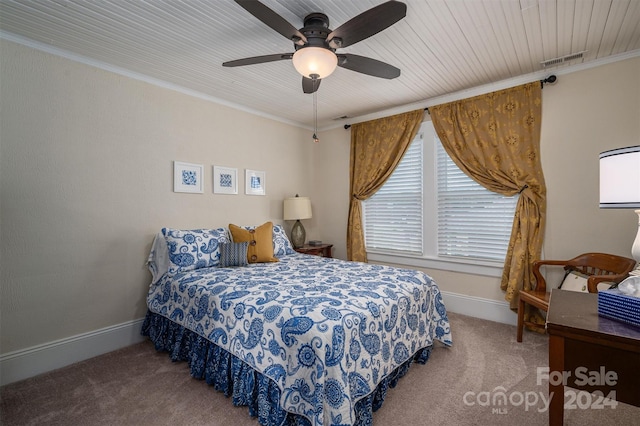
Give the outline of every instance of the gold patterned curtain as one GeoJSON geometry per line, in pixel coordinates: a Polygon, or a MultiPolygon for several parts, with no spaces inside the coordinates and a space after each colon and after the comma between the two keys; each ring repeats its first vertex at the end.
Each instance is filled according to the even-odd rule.
{"type": "Polygon", "coordinates": [[[362,225],[362,215],[361,202],[372,196],[387,180],[400,161],[417,132],[422,122],[424,112],[422,109],[406,113],[367,122],[351,125],[350,184],[350,202],[347,233],[347,255],[349,260],[367,262],[362,225]]]}
{"type": "Polygon", "coordinates": [[[506,292],[505,297],[512,309],[516,309],[520,288],[530,289],[535,280],[531,269],[533,261],[540,259],[546,215],[546,187],[540,161],[541,89],[539,81],[504,90],[429,108],[434,126],[444,148],[460,169],[485,188],[508,197],[520,193],[516,209],[501,282],[501,289],[506,292]]]}

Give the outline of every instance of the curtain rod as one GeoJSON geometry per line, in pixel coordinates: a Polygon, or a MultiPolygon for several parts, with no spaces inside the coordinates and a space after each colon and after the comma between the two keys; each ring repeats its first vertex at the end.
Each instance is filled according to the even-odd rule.
{"type": "MultiPolygon", "coordinates": [[[[544,79],[540,80],[541,88],[544,88],[544,84],[546,83],[551,84],[556,83],[557,79],[556,75],[550,75],[550,76],[544,79]]],[[[352,126],[349,124],[345,124],[344,127],[345,130],[349,129],[352,126]]],[[[429,108],[427,107],[423,109],[429,113],[429,108]]]]}

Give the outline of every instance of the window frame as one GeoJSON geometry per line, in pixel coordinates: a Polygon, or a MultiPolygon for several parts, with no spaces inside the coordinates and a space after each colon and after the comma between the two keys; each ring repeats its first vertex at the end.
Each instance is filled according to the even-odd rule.
{"type": "MultiPolygon", "coordinates": [[[[420,255],[392,250],[366,248],[368,260],[375,262],[396,264],[420,268],[441,270],[466,273],[477,275],[501,278],[504,266],[504,261],[497,261],[469,258],[438,256],[437,239],[438,226],[437,171],[437,147],[435,130],[430,120],[423,122],[416,138],[421,137],[423,142],[423,254],[420,255]]],[[[363,222],[365,219],[366,200],[363,204],[363,222]]],[[[517,198],[514,202],[514,209],[517,202],[517,198]]]]}

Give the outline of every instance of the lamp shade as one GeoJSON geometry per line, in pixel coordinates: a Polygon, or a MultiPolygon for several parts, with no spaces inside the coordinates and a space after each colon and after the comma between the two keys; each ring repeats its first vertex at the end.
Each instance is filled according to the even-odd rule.
{"type": "Polygon", "coordinates": [[[292,61],[295,68],[299,73],[305,77],[310,78],[314,73],[320,79],[327,77],[334,71],[337,66],[337,57],[334,52],[326,48],[318,47],[305,47],[296,51],[293,56],[292,61]]]}
{"type": "Polygon", "coordinates": [[[295,220],[308,219],[312,218],[312,214],[311,205],[310,199],[306,197],[292,197],[284,200],[284,220],[295,220]]]}
{"type": "Polygon", "coordinates": [[[640,209],[640,146],[633,146],[602,152],[600,155],[600,208],[629,208],[640,209]]]}

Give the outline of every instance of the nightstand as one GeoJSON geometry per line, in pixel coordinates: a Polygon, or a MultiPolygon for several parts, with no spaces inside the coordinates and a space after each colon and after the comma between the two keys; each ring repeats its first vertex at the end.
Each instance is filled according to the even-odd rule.
{"type": "Polygon", "coordinates": [[[295,249],[297,252],[305,254],[331,258],[332,256],[332,244],[323,244],[315,246],[306,244],[301,247],[295,249]]]}

